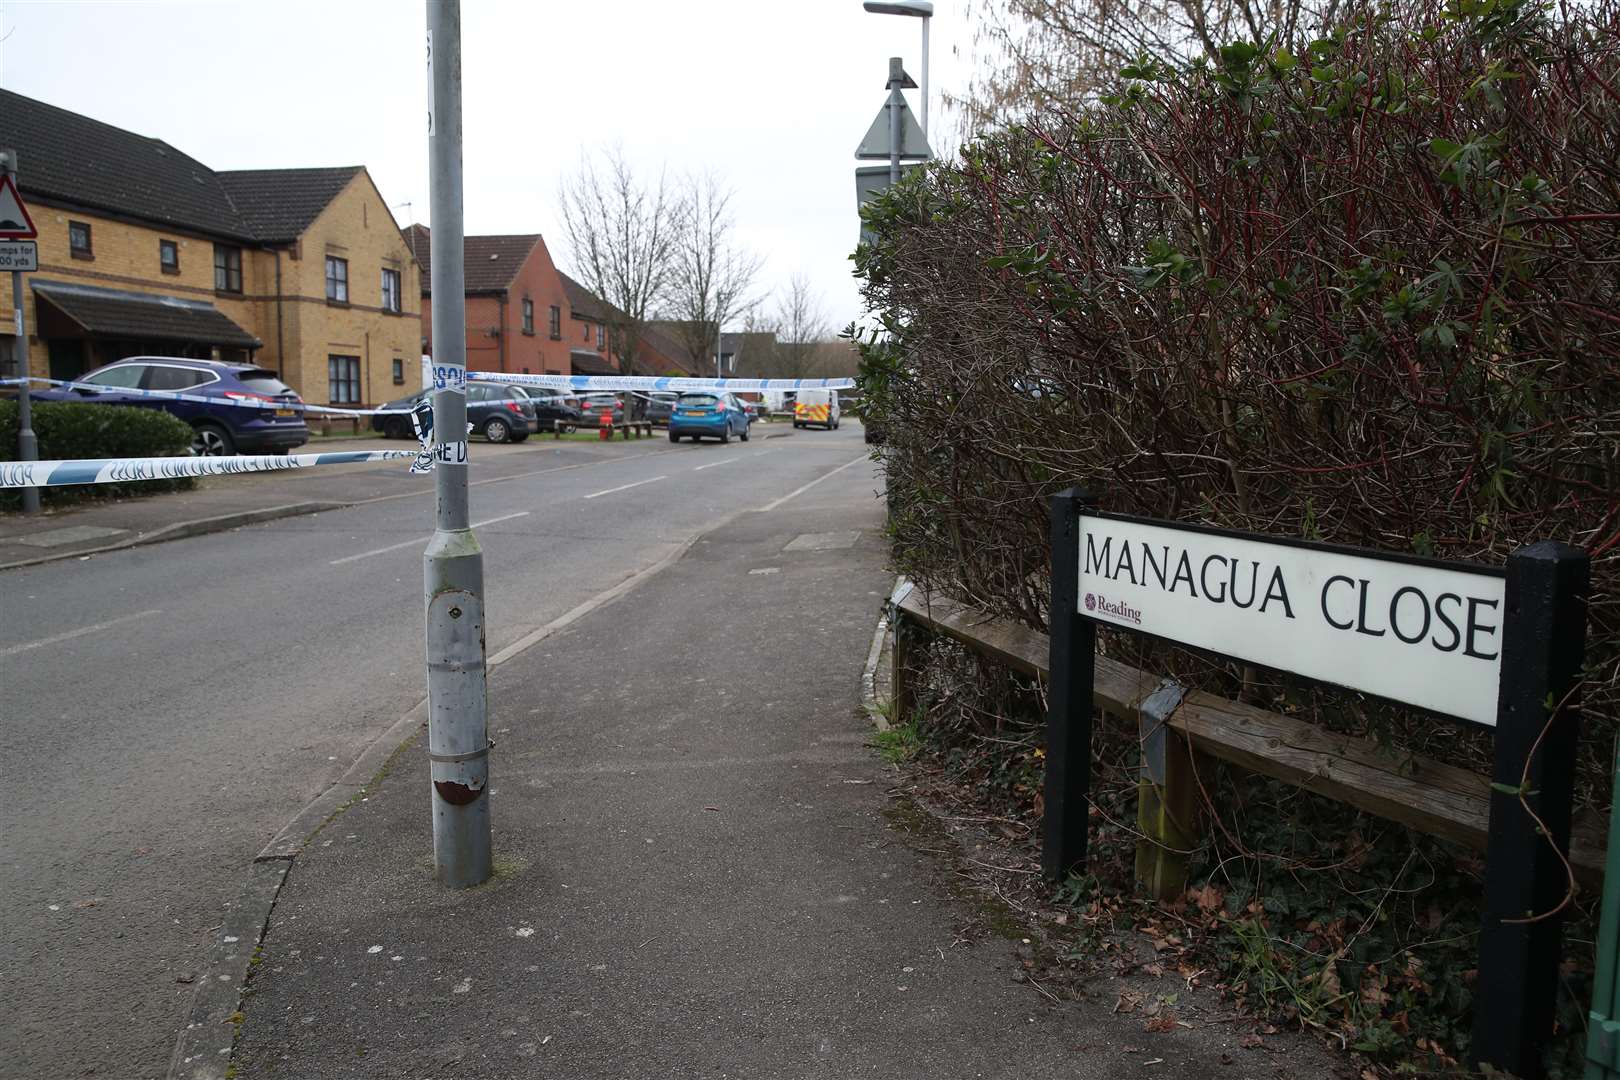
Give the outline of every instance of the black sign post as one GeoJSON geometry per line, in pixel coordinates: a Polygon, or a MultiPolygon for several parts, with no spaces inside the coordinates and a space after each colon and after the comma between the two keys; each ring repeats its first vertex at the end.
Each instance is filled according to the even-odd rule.
{"type": "Polygon", "coordinates": [[[1525,1078],[1542,1076],[1541,1053],[1553,1035],[1564,901],[1572,882],[1567,863],[1579,717],[1576,695],[1584,656],[1590,557],[1582,550],[1549,540],[1516,551],[1508,557],[1502,665],[1494,755],[1484,903],[1470,1059],[1525,1078]]]}
{"type": "Polygon", "coordinates": [[[1079,514],[1095,505],[1093,498],[1075,488],[1054,496],[1051,503],[1051,598],[1049,614],[1049,672],[1046,768],[1044,784],[1043,869],[1048,879],[1059,880],[1084,866],[1087,859],[1091,745],[1095,667],[1095,629],[1090,620],[1079,617],[1079,514]]]}

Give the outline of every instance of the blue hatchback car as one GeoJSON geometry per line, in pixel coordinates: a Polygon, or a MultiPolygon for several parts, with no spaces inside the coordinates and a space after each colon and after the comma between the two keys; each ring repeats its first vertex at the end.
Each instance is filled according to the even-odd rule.
{"type": "Polygon", "coordinates": [[[676,402],[668,420],[669,439],[672,443],[689,436],[696,443],[703,437],[717,438],[723,443],[729,443],[734,433],[745,443],[749,438],[750,417],[739,401],[730,393],[689,392],[682,393],[676,402]]]}
{"type": "Polygon", "coordinates": [[[194,430],[193,453],[202,456],[217,456],[245,452],[286,452],[309,441],[303,400],[271,370],[249,365],[180,358],[143,356],[127,358],[97,369],[74,381],[83,385],[74,388],[31,391],[34,400],[101,403],[161,409],[190,424],[194,430]],[[129,390],[173,391],[213,399],[210,403],[142,396],[129,390]],[[234,405],[235,400],[263,403],[255,407],[234,405]]]}

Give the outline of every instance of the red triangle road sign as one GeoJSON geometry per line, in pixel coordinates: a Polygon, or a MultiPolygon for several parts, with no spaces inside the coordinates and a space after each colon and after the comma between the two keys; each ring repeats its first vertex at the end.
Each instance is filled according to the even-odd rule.
{"type": "Polygon", "coordinates": [[[37,238],[37,230],[18,192],[11,173],[0,174],[0,240],[29,240],[37,238]]]}

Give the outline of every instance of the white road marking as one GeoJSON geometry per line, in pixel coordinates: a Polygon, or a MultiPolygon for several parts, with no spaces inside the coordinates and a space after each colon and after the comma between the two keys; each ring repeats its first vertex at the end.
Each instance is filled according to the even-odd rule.
{"type": "Polygon", "coordinates": [[[10,656],[37,648],[56,644],[136,620],[162,614],[161,609],[153,609],[90,625],[79,629],[62,633],[34,641],[11,646],[0,650],[0,657],[10,656]]]}
{"type": "Polygon", "coordinates": [[[852,460],[809,482],[761,508],[761,512],[769,512],[779,507],[785,503],[834,475],[862,461],[870,460],[868,456],[864,454],[852,460]]]}
{"type": "Polygon", "coordinates": [[[733,462],[742,459],[739,457],[728,458],[695,467],[692,471],[700,471],[733,462]]]}
{"type": "Polygon", "coordinates": [[[591,499],[641,486],[668,478],[665,476],[654,477],[608,489],[583,496],[584,499],[591,499]]]}
{"type": "MultiPolygon", "coordinates": [[[[431,537],[410,540],[365,552],[356,554],[333,560],[328,564],[335,566],[417,545],[424,545],[431,537]]],[[[529,515],[531,511],[523,511],[472,523],[470,527],[475,529],[529,515]]]]}

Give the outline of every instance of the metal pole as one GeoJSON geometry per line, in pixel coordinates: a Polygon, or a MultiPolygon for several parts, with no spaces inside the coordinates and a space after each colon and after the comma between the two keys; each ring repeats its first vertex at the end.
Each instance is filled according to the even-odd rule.
{"type": "Polygon", "coordinates": [[[722,334],[720,322],[717,316],[716,327],[716,378],[725,378],[723,367],[722,352],[722,334]]]}
{"type": "Polygon", "coordinates": [[[1095,626],[1078,613],[1080,514],[1096,505],[1091,496],[1075,488],[1053,495],[1050,505],[1051,549],[1049,627],[1049,675],[1042,864],[1047,879],[1062,882],[1070,873],[1083,872],[1087,863],[1095,660],[1095,626]]]}
{"type": "Polygon", "coordinates": [[[1557,542],[1541,541],[1515,551],[1507,558],[1501,663],[1486,856],[1482,926],[1479,941],[1470,1060],[1528,1080],[1543,1077],[1542,1054],[1555,1029],[1565,895],[1570,886],[1567,868],[1580,721],[1577,691],[1583,676],[1591,559],[1585,551],[1557,542]]]}
{"type": "Polygon", "coordinates": [[[921,18],[922,26],[922,62],[920,91],[922,96],[921,107],[921,126],[925,139],[929,133],[929,30],[931,17],[926,15],[921,18]]]}
{"type": "Polygon", "coordinates": [[[900,157],[902,133],[902,111],[904,107],[904,99],[901,87],[905,80],[901,57],[890,58],[890,72],[889,79],[890,97],[888,106],[890,125],[890,185],[897,185],[900,180],[900,157]]]}
{"type": "MultiPolygon", "coordinates": [[[[14,357],[17,377],[24,381],[19,384],[18,405],[18,460],[25,462],[38,460],[37,438],[32,426],[32,410],[30,388],[30,359],[25,329],[23,275],[19,270],[11,273],[14,310],[14,357]]],[[[33,487],[22,488],[22,509],[25,514],[37,514],[41,508],[39,490],[33,487]]],[[[15,183],[17,169],[17,156],[14,150],[0,151],[0,172],[10,173],[15,183]]]]}
{"type": "Polygon", "coordinates": [[[461,31],[459,0],[427,0],[427,20],[430,97],[429,125],[433,394],[433,437],[437,499],[436,528],[424,554],[429,744],[432,790],[435,878],[455,889],[483,883],[492,873],[482,551],[469,525],[465,380],[465,331],[461,31]]]}

